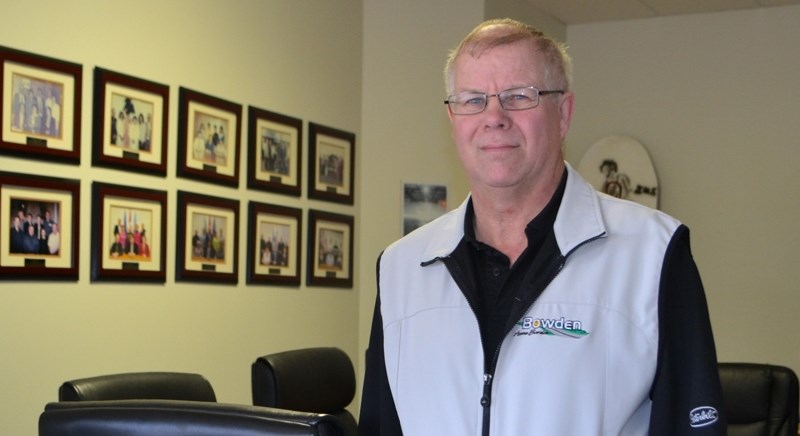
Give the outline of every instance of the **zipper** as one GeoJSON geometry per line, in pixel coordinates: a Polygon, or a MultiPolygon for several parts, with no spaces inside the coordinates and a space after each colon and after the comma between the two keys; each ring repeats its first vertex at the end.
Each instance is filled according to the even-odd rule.
{"type": "Polygon", "coordinates": [[[491,402],[491,394],[493,375],[489,373],[485,373],[484,375],[483,394],[480,401],[481,405],[483,408],[482,435],[487,436],[490,434],[491,402]]]}
{"type": "MultiPolygon", "coordinates": [[[[499,356],[500,349],[504,341],[501,341],[496,348],[488,363],[484,358],[484,369],[482,394],[479,401],[483,411],[482,428],[482,436],[490,436],[491,409],[492,397],[492,389],[494,374],[499,356]]],[[[457,263],[452,261],[451,256],[436,257],[420,264],[424,267],[430,265],[440,260],[449,271],[451,276],[466,297],[468,295],[462,291],[465,289],[470,289],[464,281],[464,275],[457,263]]],[[[559,262],[555,271],[547,282],[543,285],[542,290],[546,289],[564,268],[567,258],[578,249],[587,244],[603,237],[605,233],[602,233],[586,240],[576,246],[565,255],[560,256],[559,262]]],[[[477,322],[479,318],[474,303],[470,298],[466,298],[468,304],[477,322]]],[[[538,295],[522,312],[523,315],[528,312],[538,299],[538,295]]],[[[483,334],[479,325],[479,338],[482,351],[484,346],[484,341],[483,334]]],[[[510,329],[504,333],[507,335],[510,331],[510,329]]]]}

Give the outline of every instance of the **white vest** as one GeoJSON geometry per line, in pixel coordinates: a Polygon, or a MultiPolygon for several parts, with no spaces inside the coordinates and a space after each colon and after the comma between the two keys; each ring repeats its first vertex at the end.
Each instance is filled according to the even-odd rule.
{"type": "MultiPolygon", "coordinates": [[[[568,257],[562,270],[503,341],[493,383],[491,411],[491,435],[647,435],[650,411],[649,391],[655,375],[658,344],[658,306],[659,284],[665,251],[679,223],[667,215],[640,205],[599,194],[570,167],[563,200],[553,227],[561,253],[568,257]]],[[[413,436],[442,435],[480,435],[482,424],[483,354],[476,317],[442,261],[422,267],[421,263],[449,255],[462,238],[466,201],[460,207],[388,247],[381,258],[379,284],[383,325],[385,363],[390,386],[404,434],[413,436]]]]}

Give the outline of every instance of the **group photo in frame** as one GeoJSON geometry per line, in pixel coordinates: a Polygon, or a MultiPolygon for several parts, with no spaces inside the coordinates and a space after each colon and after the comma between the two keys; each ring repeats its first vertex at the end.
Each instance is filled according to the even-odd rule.
{"type": "Polygon", "coordinates": [[[307,286],[321,286],[347,288],[352,288],[353,280],[354,220],[352,216],[310,209],[308,229],[309,235],[308,241],[307,286]]]}
{"type": "Polygon", "coordinates": [[[77,280],[79,267],[79,231],[80,181],[76,180],[5,172],[0,172],[0,258],[0,279],[49,280],[77,280]]]}
{"type": "Polygon", "coordinates": [[[94,71],[93,136],[92,165],[102,166],[162,176],[167,176],[169,92],[169,86],[101,68],[97,66],[94,71]]]}
{"type": "Polygon", "coordinates": [[[251,201],[248,206],[247,269],[247,284],[254,284],[300,286],[302,210],[294,208],[251,201]]]}
{"type": "Polygon", "coordinates": [[[185,88],[179,87],[178,127],[178,153],[177,176],[228,186],[239,187],[240,138],[242,111],[242,106],[236,103],[185,88]]]}
{"type": "Polygon", "coordinates": [[[315,199],[346,204],[354,205],[355,147],[355,134],[314,123],[309,123],[309,150],[308,173],[309,178],[308,197],[315,199]]]}
{"type": "Polygon", "coordinates": [[[239,201],[183,191],[178,191],[176,252],[176,281],[193,281],[238,284],[239,201]]]}
{"type": "Polygon", "coordinates": [[[165,283],[166,279],[166,243],[167,192],[98,182],[93,182],[92,187],[91,281],[128,281],[165,283]]]}
{"type": "Polygon", "coordinates": [[[285,115],[250,106],[248,106],[248,188],[299,197],[301,194],[302,120],[285,115]]]}
{"type": "Polygon", "coordinates": [[[2,105],[0,112],[0,152],[18,157],[76,164],[80,164],[81,128],[82,65],[0,46],[0,77],[2,81],[0,88],[0,101],[2,105]]]}

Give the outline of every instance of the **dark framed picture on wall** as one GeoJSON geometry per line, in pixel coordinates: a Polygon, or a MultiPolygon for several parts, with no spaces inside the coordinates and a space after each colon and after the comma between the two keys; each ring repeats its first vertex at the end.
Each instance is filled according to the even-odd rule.
{"type": "Polygon", "coordinates": [[[309,123],[309,183],[308,194],[310,198],[352,205],[354,201],[355,151],[355,134],[314,123],[309,123]]]}
{"type": "Polygon", "coordinates": [[[228,186],[238,187],[239,177],[240,136],[242,112],[242,105],[182,87],[179,90],[178,135],[178,155],[177,176],[228,186]]]}
{"type": "Polygon", "coordinates": [[[322,286],[348,288],[352,288],[353,282],[353,258],[354,220],[352,216],[320,211],[311,209],[309,213],[309,221],[308,228],[309,234],[307,272],[307,286],[322,286]]]}
{"type": "Polygon", "coordinates": [[[247,284],[254,284],[300,286],[302,211],[299,209],[250,201],[248,208],[248,228],[247,247],[248,251],[247,270],[247,284]]]}
{"type": "Polygon", "coordinates": [[[164,283],[166,276],[166,241],[167,193],[162,191],[95,182],[92,185],[92,218],[91,281],[141,281],[164,283]]]}
{"type": "Polygon", "coordinates": [[[75,164],[80,164],[81,126],[80,122],[82,87],[82,65],[0,46],[0,75],[2,82],[0,89],[0,99],[2,106],[0,113],[0,152],[19,157],[75,164]]]}
{"type": "Polygon", "coordinates": [[[182,191],[178,191],[177,202],[177,226],[178,230],[176,240],[176,281],[212,282],[234,284],[238,283],[239,201],[182,191]]]}
{"type": "Polygon", "coordinates": [[[3,230],[0,240],[0,280],[78,280],[79,260],[79,234],[80,182],[76,180],[5,172],[0,172],[0,226],[3,230]]]}
{"type": "Polygon", "coordinates": [[[300,197],[301,193],[302,120],[251,106],[248,109],[248,188],[300,197]]]}
{"type": "Polygon", "coordinates": [[[168,140],[169,86],[96,67],[94,71],[94,100],[92,165],[103,166],[146,173],[155,175],[166,176],[168,140]]]}

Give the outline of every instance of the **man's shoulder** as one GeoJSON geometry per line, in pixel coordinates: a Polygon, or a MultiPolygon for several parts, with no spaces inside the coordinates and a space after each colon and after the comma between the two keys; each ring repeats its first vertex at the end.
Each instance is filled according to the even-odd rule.
{"type": "Polygon", "coordinates": [[[455,209],[417,228],[391,244],[386,248],[385,252],[413,252],[418,253],[425,257],[425,253],[430,252],[435,253],[432,255],[449,254],[463,235],[463,213],[459,213],[459,209],[455,209]]]}

